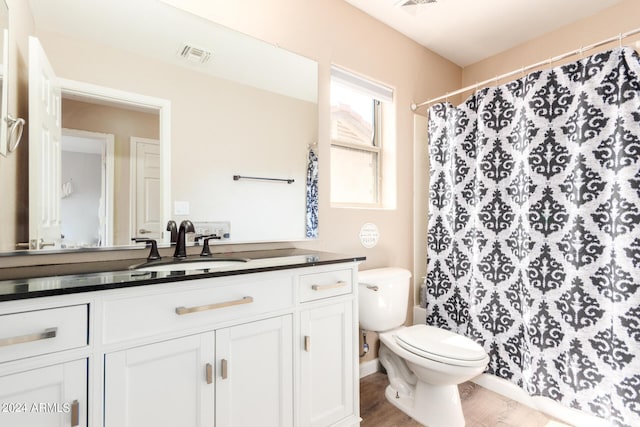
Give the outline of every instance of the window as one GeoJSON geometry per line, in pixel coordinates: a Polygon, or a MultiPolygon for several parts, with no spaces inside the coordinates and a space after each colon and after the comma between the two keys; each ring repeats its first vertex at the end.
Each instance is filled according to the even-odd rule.
{"type": "Polygon", "coordinates": [[[392,90],[383,86],[336,67],[332,67],[331,72],[331,201],[334,206],[356,206],[377,207],[381,206],[382,193],[383,127],[385,110],[384,105],[392,101],[392,90]]]}

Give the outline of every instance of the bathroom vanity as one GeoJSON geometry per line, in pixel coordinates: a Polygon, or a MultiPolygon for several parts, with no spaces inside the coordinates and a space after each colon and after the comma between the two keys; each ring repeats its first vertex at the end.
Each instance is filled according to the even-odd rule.
{"type": "Polygon", "coordinates": [[[290,250],[241,253],[242,260],[204,269],[153,271],[138,269],[0,281],[0,425],[77,426],[310,426],[359,425],[357,338],[357,264],[365,258],[290,250]]]}

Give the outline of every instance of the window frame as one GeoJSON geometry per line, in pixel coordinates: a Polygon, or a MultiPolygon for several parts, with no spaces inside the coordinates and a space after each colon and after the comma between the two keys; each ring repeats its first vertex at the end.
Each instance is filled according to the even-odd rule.
{"type": "MultiPolygon", "coordinates": [[[[332,134],[330,141],[330,152],[334,152],[332,148],[337,147],[375,155],[375,162],[373,166],[375,170],[374,184],[374,193],[371,202],[361,202],[333,201],[333,191],[330,191],[330,203],[332,207],[345,208],[383,208],[383,166],[384,158],[383,141],[384,105],[388,102],[392,102],[393,90],[368,79],[351,73],[332,65],[330,85],[337,84],[345,85],[358,92],[363,92],[371,96],[373,102],[372,109],[373,133],[370,145],[358,144],[334,139],[332,134]]],[[[333,126],[333,117],[331,117],[331,125],[333,126]]]]}

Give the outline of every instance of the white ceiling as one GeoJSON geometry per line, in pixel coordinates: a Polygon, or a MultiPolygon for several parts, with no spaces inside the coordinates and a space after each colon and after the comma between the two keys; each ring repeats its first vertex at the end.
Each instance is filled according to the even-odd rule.
{"type": "MultiPolygon", "coordinates": [[[[591,15],[622,1],[623,0],[443,0],[407,9],[395,6],[400,0],[344,0],[424,46],[462,67],[469,65],[591,15]]],[[[611,36],[617,35],[617,30],[613,28],[611,36]]]]}

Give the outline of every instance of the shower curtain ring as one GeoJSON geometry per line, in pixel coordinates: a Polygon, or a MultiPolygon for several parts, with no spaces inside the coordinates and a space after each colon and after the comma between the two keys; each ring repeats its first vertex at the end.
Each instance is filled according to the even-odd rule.
{"type": "Polygon", "coordinates": [[[619,33],[619,47],[622,48],[622,44],[623,34],[621,33],[619,33]]]}

